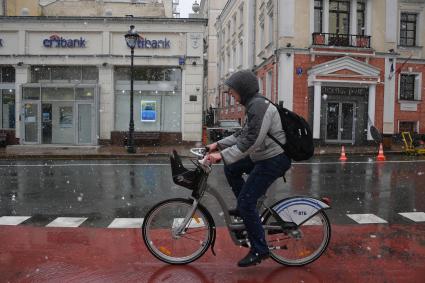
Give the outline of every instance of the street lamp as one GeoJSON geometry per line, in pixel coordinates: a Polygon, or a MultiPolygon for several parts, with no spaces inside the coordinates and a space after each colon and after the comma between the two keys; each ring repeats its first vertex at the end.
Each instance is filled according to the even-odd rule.
{"type": "Polygon", "coordinates": [[[129,133],[127,147],[127,152],[130,153],[136,153],[136,151],[134,145],[134,130],[133,107],[133,92],[134,70],[133,62],[134,56],[134,49],[140,37],[138,33],[136,32],[135,27],[134,25],[131,25],[129,30],[125,36],[125,38],[127,45],[131,50],[131,74],[130,97],[130,112],[129,133]]]}

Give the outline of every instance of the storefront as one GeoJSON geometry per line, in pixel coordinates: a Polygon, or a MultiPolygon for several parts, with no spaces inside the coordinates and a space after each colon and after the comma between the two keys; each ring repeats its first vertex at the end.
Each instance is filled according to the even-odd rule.
{"type": "Polygon", "coordinates": [[[127,134],[129,126],[130,98],[130,51],[123,38],[131,23],[139,30],[141,38],[135,47],[134,66],[134,119],[136,132],[155,132],[160,134],[161,142],[201,141],[202,128],[203,50],[202,35],[207,21],[200,19],[163,19],[91,18],[64,18],[52,19],[46,18],[0,17],[0,36],[2,43],[0,50],[0,67],[13,70],[13,79],[9,82],[0,82],[1,122],[3,128],[15,128],[15,134],[20,144],[94,145],[113,142],[121,144],[127,134]]]}
{"type": "Polygon", "coordinates": [[[380,79],[379,77],[380,71],[373,66],[350,57],[343,57],[338,59],[319,64],[313,67],[308,71],[309,93],[309,107],[308,112],[309,119],[313,127],[313,135],[314,139],[321,143],[328,144],[349,144],[358,145],[365,144],[373,139],[370,132],[370,126],[374,125],[376,109],[376,87],[380,79]]]}

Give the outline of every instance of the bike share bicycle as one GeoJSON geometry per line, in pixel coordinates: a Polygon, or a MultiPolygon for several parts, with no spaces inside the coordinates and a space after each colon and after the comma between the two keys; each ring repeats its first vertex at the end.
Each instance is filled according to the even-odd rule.
{"type": "MultiPolygon", "coordinates": [[[[189,199],[177,198],[169,199],[157,204],[147,213],[142,227],[143,239],[150,252],[161,261],[171,264],[186,264],[194,261],[201,257],[210,247],[215,256],[214,247],[216,236],[216,226],[213,218],[205,206],[201,204],[205,191],[216,198],[223,211],[225,223],[233,242],[236,246],[249,247],[250,245],[242,219],[235,215],[231,215],[223,198],[214,188],[206,183],[211,172],[211,164],[204,158],[207,152],[205,148],[193,148],[190,152],[199,158],[191,161],[195,164],[195,169],[186,169],[183,165],[180,157],[175,150],[170,158],[174,183],[193,191],[189,199]]],[[[262,222],[270,252],[271,258],[280,264],[292,266],[301,266],[312,262],[320,257],[326,249],[329,243],[331,235],[331,226],[325,210],[330,208],[330,201],[326,198],[319,199],[302,196],[296,196],[280,200],[270,206],[265,205],[263,198],[258,204],[258,211],[262,210],[261,215],[262,222]]]]}

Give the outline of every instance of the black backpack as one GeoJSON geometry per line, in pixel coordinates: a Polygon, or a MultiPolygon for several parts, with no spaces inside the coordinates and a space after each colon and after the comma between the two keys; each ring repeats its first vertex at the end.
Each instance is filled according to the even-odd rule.
{"type": "Polygon", "coordinates": [[[275,142],[281,146],[284,150],[286,155],[290,158],[296,161],[301,161],[310,159],[314,153],[314,146],[312,134],[310,126],[304,118],[289,110],[280,105],[277,105],[271,101],[265,98],[276,107],[279,113],[281,119],[282,127],[285,132],[286,136],[286,142],[284,145],[281,143],[273,136],[269,132],[267,135],[275,142]]]}

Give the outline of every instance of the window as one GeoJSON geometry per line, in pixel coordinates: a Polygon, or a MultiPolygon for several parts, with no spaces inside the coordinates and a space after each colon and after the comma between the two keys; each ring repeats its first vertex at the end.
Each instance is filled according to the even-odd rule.
{"type": "Polygon", "coordinates": [[[272,13],[268,15],[268,42],[269,44],[273,42],[273,15],[272,13]]]}
{"type": "Polygon", "coordinates": [[[270,71],[267,73],[266,82],[266,96],[268,99],[272,99],[272,71],[270,71]]]}
{"type": "Polygon", "coordinates": [[[350,1],[344,0],[329,0],[329,32],[337,34],[349,34],[350,28],[350,24],[349,20],[350,16],[350,1]]]}
{"type": "Polygon", "coordinates": [[[416,30],[417,14],[411,13],[401,13],[400,32],[400,45],[405,46],[416,46],[416,30]]]}
{"type": "MultiPolygon", "coordinates": [[[[134,125],[136,131],[181,132],[181,122],[182,112],[181,105],[183,99],[181,94],[182,86],[182,72],[181,68],[171,67],[136,66],[134,71],[136,80],[134,86],[134,125]]],[[[129,67],[115,67],[114,72],[115,82],[115,130],[124,131],[128,130],[129,119],[128,110],[129,112],[130,84],[129,67]]]]}
{"type": "Polygon", "coordinates": [[[15,90],[13,89],[0,89],[0,128],[7,129],[14,129],[15,127],[15,90]]]}
{"type": "Polygon", "coordinates": [[[243,9],[243,5],[241,5],[239,9],[239,25],[242,26],[243,24],[243,20],[244,22],[243,18],[244,14],[243,16],[244,11],[243,9]]]}
{"type": "Polygon", "coordinates": [[[263,92],[263,87],[262,78],[258,78],[259,89],[259,93],[262,94],[263,92]]]}
{"type": "Polygon", "coordinates": [[[323,1],[321,0],[315,0],[314,3],[314,32],[318,33],[322,33],[322,26],[323,8],[323,1]]]}
{"type": "Polygon", "coordinates": [[[239,43],[239,66],[243,66],[243,51],[244,51],[243,47],[243,43],[241,40],[239,43]]]}
{"type": "Polygon", "coordinates": [[[233,56],[232,60],[233,58],[233,63],[231,64],[233,64],[232,68],[235,69],[237,68],[236,59],[237,59],[236,46],[234,46],[233,49],[233,56]]]}
{"type": "Polygon", "coordinates": [[[236,12],[233,17],[233,33],[236,33],[236,28],[237,30],[236,26],[237,28],[237,19],[236,12]]]}
{"type": "Polygon", "coordinates": [[[417,130],[416,128],[417,122],[411,121],[400,121],[399,124],[399,132],[408,132],[413,133],[417,132],[417,130]]]}
{"type": "Polygon", "coordinates": [[[15,82],[15,68],[10,66],[6,66],[8,67],[0,67],[0,83],[8,83],[15,82]]]}
{"type": "Polygon", "coordinates": [[[363,1],[358,1],[357,4],[357,34],[360,35],[365,35],[365,2],[363,1]]]}
{"type": "Polygon", "coordinates": [[[400,79],[400,100],[415,100],[415,75],[401,74],[400,79]]]}
{"type": "Polygon", "coordinates": [[[74,81],[78,81],[94,83],[98,82],[98,71],[97,67],[93,66],[31,66],[31,81],[36,83],[40,82],[61,81],[67,81],[65,82],[74,81]]]}
{"type": "Polygon", "coordinates": [[[265,35],[264,32],[264,23],[260,24],[260,50],[263,50],[264,46],[265,35]]]}

